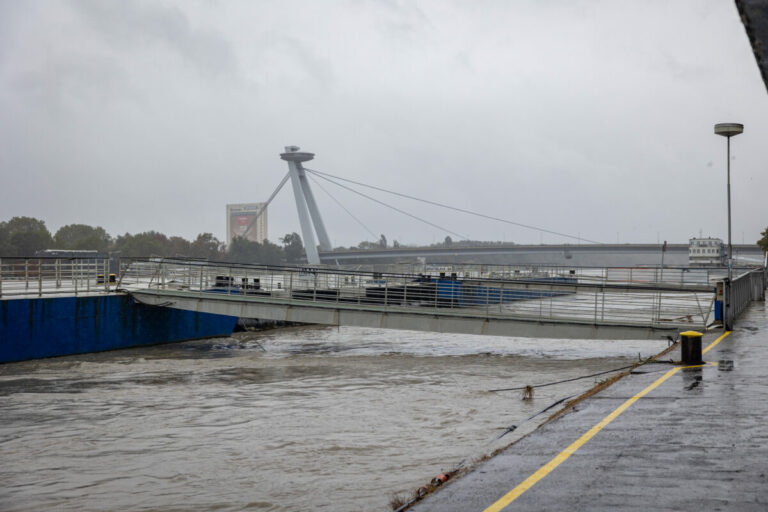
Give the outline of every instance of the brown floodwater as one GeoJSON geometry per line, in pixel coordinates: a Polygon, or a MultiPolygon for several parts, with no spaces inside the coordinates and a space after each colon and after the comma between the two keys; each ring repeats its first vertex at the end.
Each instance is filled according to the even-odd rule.
{"type": "Polygon", "coordinates": [[[372,329],[307,327],[286,329],[112,352],[0,365],[0,510],[140,510],[387,511],[393,493],[409,493],[439,473],[468,463],[532,429],[549,413],[525,420],[558,400],[585,391],[606,375],[537,389],[533,401],[522,401],[520,391],[489,393],[490,389],[542,384],[620,367],[666,348],[664,341],[597,341],[532,339],[458,335],[372,329]],[[510,424],[520,428],[497,440],[510,424]]]}

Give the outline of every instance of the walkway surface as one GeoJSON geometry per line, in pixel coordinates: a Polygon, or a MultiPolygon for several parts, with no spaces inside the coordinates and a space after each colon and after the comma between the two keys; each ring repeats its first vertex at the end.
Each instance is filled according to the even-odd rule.
{"type": "MultiPolygon", "coordinates": [[[[703,340],[705,366],[692,369],[648,364],[598,394],[577,405],[575,410],[548,424],[409,509],[413,511],[480,511],[484,510],[527,511],[578,510],[713,510],[768,511],[768,310],[764,302],[754,302],[742,316],[733,332],[722,338],[722,332],[708,333],[703,340]]],[[[679,359],[679,351],[671,353],[672,359],[679,359]]]]}

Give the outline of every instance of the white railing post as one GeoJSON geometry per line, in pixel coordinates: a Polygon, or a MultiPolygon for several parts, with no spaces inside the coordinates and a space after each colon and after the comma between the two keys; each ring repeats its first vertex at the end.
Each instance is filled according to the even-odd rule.
{"type": "Polygon", "coordinates": [[[554,296],[552,295],[550,295],[549,306],[549,318],[552,319],[552,314],[553,302],[554,296]]]}
{"type": "Polygon", "coordinates": [[[543,317],[543,299],[541,296],[539,299],[539,319],[542,319],[543,317]]]}
{"type": "Polygon", "coordinates": [[[606,293],[605,288],[601,288],[601,297],[602,295],[601,304],[602,302],[601,309],[601,321],[604,321],[605,300],[605,295],[606,293]]]}
{"type": "Polygon", "coordinates": [[[121,285],[124,277],[127,271],[127,266],[124,270],[123,267],[122,259],[119,258],[117,261],[117,271],[119,275],[116,285],[116,289],[120,288],[121,285]]]}

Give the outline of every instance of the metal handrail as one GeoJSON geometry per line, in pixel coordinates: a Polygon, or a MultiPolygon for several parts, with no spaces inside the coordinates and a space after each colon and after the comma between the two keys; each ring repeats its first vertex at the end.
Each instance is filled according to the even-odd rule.
{"type": "Polygon", "coordinates": [[[332,307],[340,309],[371,308],[379,310],[424,312],[430,310],[443,313],[558,321],[574,319],[580,322],[646,324],[650,326],[701,328],[707,325],[713,309],[714,286],[700,284],[693,286],[671,286],[668,282],[638,285],[614,283],[607,280],[600,282],[573,276],[526,275],[516,279],[480,276],[468,277],[360,271],[341,269],[218,263],[179,259],[144,260],[125,266],[120,288],[128,291],[153,290],[217,299],[288,304],[313,304],[318,307],[332,307]]]}
{"type": "Polygon", "coordinates": [[[73,295],[90,294],[95,292],[104,293],[114,291],[115,286],[109,284],[109,260],[105,258],[84,258],[36,257],[32,258],[18,257],[2,257],[0,261],[0,298],[30,298],[54,295],[73,295]]]}
{"type": "Polygon", "coordinates": [[[467,265],[462,264],[451,267],[441,266],[442,271],[429,264],[425,270],[418,270],[411,264],[395,265],[387,265],[391,270],[387,271],[362,269],[358,266],[351,268],[335,266],[268,265],[218,261],[206,261],[190,258],[159,258],[122,258],[123,263],[141,262],[149,264],[163,263],[199,266],[214,266],[243,270],[297,272],[328,275],[365,275],[370,277],[383,276],[399,278],[408,278],[417,275],[425,275],[436,277],[443,273],[447,276],[455,272],[457,278],[496,282],[538,283],[542,278],[553,277],[577,278],[582,287],[609,287],[621,289],[627,288],[669,291],[689,290],[707,292],[713,288],[716,281],[728,273],[726,268],[688,268],[684,267],[664,268],[664,272],[677,270],[679,274],[684,273],[696,277],[683,280],[661,280],[664,276],[657,267],[572,267],[541,265],[481,265],[495,270],[469,274],[459,271],[467,265]],[[603,275],[587,274],[581,271],[598,270],[603,275]],[[568,274],[573,269],[579,269],[575,274],[568,274]],[[503,267],[507,271],[501,272],[496,270],[503,267]],[[624,271],[624,275],[617,275],[618,271],[624,271]]]}

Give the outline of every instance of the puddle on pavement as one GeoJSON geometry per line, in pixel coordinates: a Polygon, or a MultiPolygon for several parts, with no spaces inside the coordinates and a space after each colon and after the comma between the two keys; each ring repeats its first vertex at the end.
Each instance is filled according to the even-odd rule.
{"type": "Polygon", "coordinates": [[[684,389],[689,391],[696,389],[697,391],[701,391],[703,387],[703,373],[701,368],[687,368],[682,370],[682,375],[683,379],[684,389]]]}
{"type": "Polygon", "coordinates": [[[732,360],[727,360],[723,359],[718,361],[718,371],[732,371],[734,368],[734,361],[732,360]]]}

